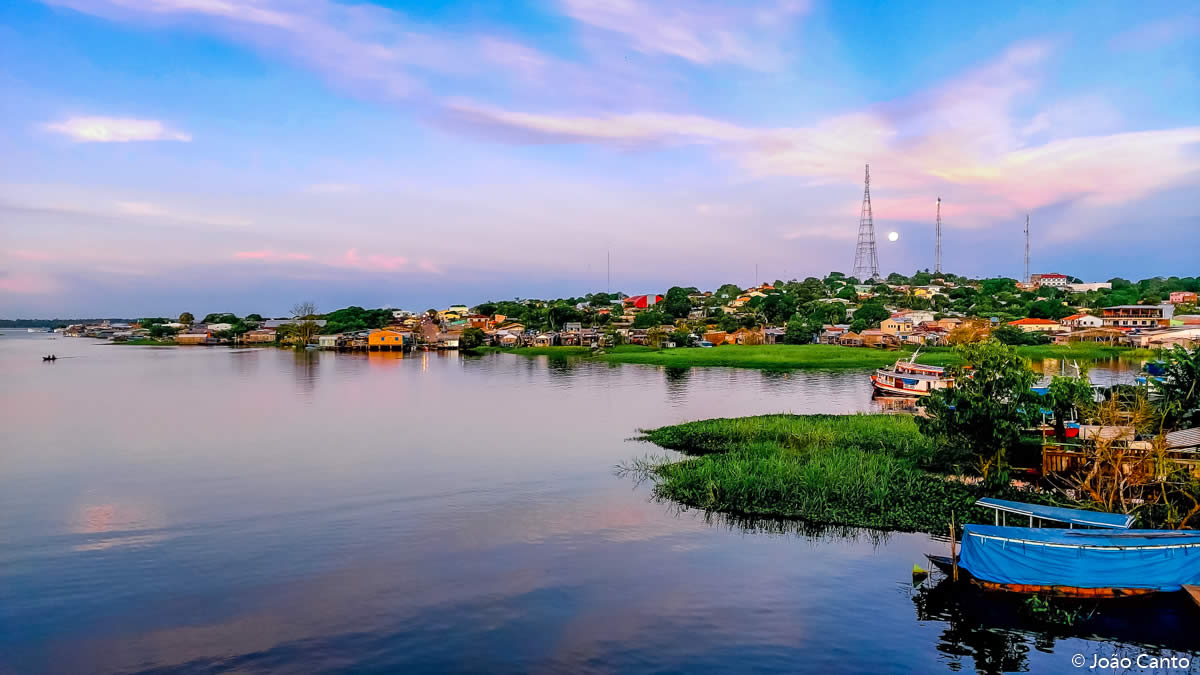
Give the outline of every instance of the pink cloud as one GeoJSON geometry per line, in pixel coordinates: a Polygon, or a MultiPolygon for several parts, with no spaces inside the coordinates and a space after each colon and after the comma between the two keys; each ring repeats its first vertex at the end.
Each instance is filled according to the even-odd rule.
{"type": "Polygon", "coordinates": [[[370,254],[366,256],[360,256],[356,248],[350,248],[340,259],[341,264],[345,266],[370,270],[390,271],[397,270],[405,266],[409,260],[402,256],[390,256],[378,254],[370,254]]]}
{"type": "Polygon", "coordinates": [[[280,253],[270,250],[260,250],[256,251],[241,251],[233,253],[233,258],[242,260],[283,261],[304,261],[311,260],[312,256],[308,254],[291,252],[284,253],[280,253]]]}
{"type": "Polygon", "coordinates": [[[8,251],[8,255],[15,259],[36,262],[41,262],[50,261],[56,259],[50,254],[39,251],[17,249],[8,251]]]}
{"type": "Polygon", "coordinates": [[[0,270],[0,292],[16,295],[39,295],[52,293],[58,290],[58,286],[51,278],[18,272],[13,273],[0,270]]]}

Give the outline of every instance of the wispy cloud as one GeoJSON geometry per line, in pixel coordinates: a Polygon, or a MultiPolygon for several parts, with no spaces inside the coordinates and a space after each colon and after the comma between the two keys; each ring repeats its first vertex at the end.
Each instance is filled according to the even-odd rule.
{"type": "Polygon", "coordinates": [[[807,3],[799,0],[783,0],[767,3],[714,2],[703,0],[562,0],[563,11],[569,16],[592,29],[604,32],[609,40],[616,35],[637,52],[675,57],[698,64],[730,63],[757,68],[776,66],[782,57],[777,42],[788,33],[789,23],[807,10],[807,3]]]}
{"type": "Polygon", "coordinates": [[[161,121],[144,119],[91,116],[72,117],[59,122],[46,123],[42,126],[46,130],[66,136],[75,142],[119,143],[145,141],[174,141],[189,142],[193,139],[190,134],[171,129],[161,121]]]}
{"type": "MultiPolygon", "coordinates": [[[[898,204],[920,204],[922,214],[941,187],[956,186],[958,202],[973,205],[963,225],[982,225],[989,218],[1071,200],[1095,204],[1113,204],[1137,199],[1168,187],[1200,171],[1200,155],[1193,150],[1200,137],[1200,126],[1112,134],[1068,135],[1086,129],[1089,123],[1060,124],[1064,111],[1089,109],[1087,104],[1052,104],[1026,118],[1015,104],[1039,87],[1039,68],[1053,48],[1046,43],[1032,42],[1015,45],[994,60],[938,86],[907,98],[825,118],[805,127],[751,127],[698,115],[635,113],[592,116],[515,111],[462,100],[447,104],[447,113],[459,123],[512,142],[549,143],[583,143],[633,149],[677,145],[705,146],[743,167],[751,177],[799,177],[813,183],[832,181],[858,182],[864,162],[881,168],[898,204]]],[[[1102,106],[1098,125],[1112,127],[1118,119],[1102,106]]]]}
{"type": "Polygon", "coordinates": [[[304,253],[290,252],[278,252],[271,250],[256,250],[254,251],[239,251],[234,253],[232,257],[238,260],[253,260],[273,262],[282,261],[307,261],[312,260],[312,256],[304,253]]]}

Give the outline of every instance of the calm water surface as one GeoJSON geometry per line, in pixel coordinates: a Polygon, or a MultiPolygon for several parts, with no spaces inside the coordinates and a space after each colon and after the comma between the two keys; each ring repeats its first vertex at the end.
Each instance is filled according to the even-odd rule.
{"type": "Polygon", "coordinates": [[[947,545],[923,535],[806,531],[792,523],[730,523],[652,501],[648,487],[614,475],[615,464],[658,449],[628,440],[639,428],[714,416],[871,410],[870,389],[864,374],[777,374],[731,369],[674,370],[498,355],[479,357],[135,347],[7,333],[0,346],[0,672],[697,672],[800,671],[834,672],[1074,672],[1071,656],[1149,651],[1200,655],[1200,614],[1178,597],[1137,604],[1080,630],[1049,634],[1030,625],[1012,602],[911,585],[910,566],[947,545]],[[38,357],[51,351],[64,359],[44,365],[38,357]]]}

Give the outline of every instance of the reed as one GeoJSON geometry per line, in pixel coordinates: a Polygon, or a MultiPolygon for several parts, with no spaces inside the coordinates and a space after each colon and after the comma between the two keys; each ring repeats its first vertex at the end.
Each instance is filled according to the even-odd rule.
{"type": "Polygon", "coordinates": [[[706,420],[644,431],[640,439],[692,456],[679,462],[668,458],[642,460],[633,467],[652,479],[656,496],[690,507],[738,515],[799,518],[824,524],[942,533],[952,511],[986,518],[986,513],[973,513],[982,488],[957,482],[921,468],[934,452],[933,443],[919,432],[912,417],[888,415],[769,415],[749,418],[706,420]]]}

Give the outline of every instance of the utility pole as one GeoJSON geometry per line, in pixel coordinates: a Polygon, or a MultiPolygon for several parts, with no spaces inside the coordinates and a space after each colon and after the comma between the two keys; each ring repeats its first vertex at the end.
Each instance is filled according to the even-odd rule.
{"type": "Polygon", "coordinates": [[[1030,222],[1029,215],[1027,212],[1024,231],[1025,240],[1024,255],[1024,283],[1031,283],[1030,264],[1030,222]]]}
{"type": "Polygon", "coordinates": [[[860,217],[858,236],[854,266],[854,277],[865,283],[879,278],[875,233],[873,223],[873,216],[870,197],[869,163],[865,168],[864,193],[860,217]]]}
{"type": "Polygon", "coordinates": [[[942,223],[940,213],[940,207],[941,201],[940,196],[937,199],[936,230],[935,259],[935,266],[934,270],[935,274],[941,274],[941,239],[942,223]]]}

